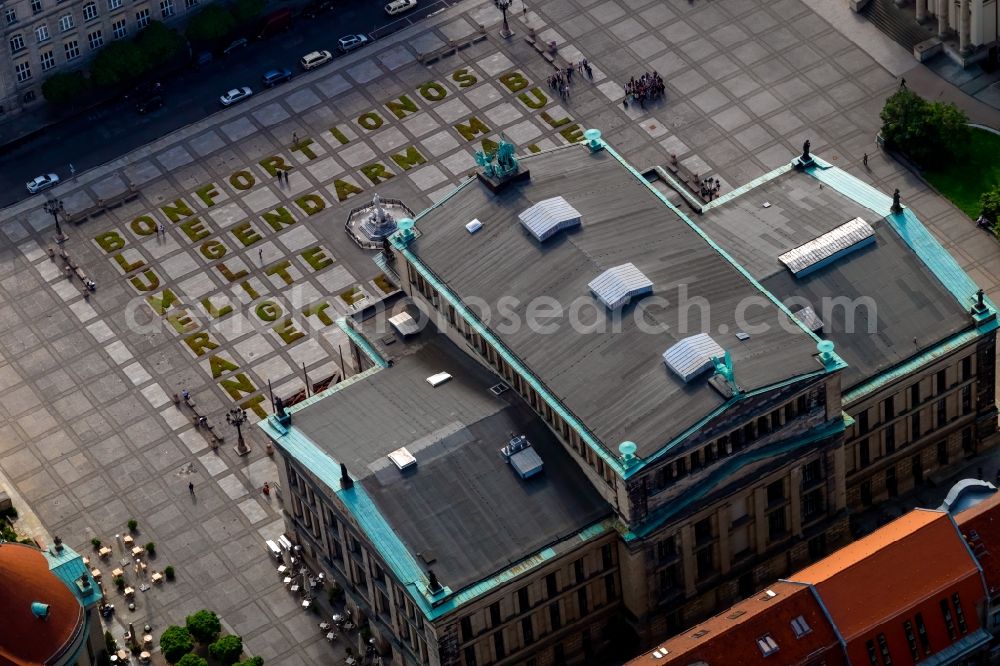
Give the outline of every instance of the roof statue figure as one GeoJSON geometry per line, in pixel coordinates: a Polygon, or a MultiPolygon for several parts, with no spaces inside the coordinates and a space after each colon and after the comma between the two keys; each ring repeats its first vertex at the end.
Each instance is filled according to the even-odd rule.
{"type": "Polygon", "coordinates": [[[803,152],[801,158],[803,162],[807,162],[811,159],[810,154],[810,149],[811,145],[808,139],[803,143],[803,152]]]}
{"type": "Polygon", "coordinates": [[[895,188],[893,195],[893,202],[890,210],[894,213],[901,213],[902,209],[900,201],[900,192],[898,188],[895,188]]]}
{"type": "Polygon", "coordinates": [[[492,153],[488,154],[482,151],[476,151],[474,158],[478,165],[483,168],[484,174],[488,177],[494,177],[494,166],[492,162],[493,155],[492,153]]]}
{"type": "Polygon", "coordinates": [[[483,168],[484,175],[491,178],[503,179],[518,173],[518,164],[515,154],[516,148],[502,132],[497,150],[487,153],[478,150],[475,155],[476,163],[483,168]]]}

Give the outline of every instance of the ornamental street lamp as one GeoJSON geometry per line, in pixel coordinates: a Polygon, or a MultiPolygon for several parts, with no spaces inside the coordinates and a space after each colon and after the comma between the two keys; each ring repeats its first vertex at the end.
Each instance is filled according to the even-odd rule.
{"type": "Polygon", "coordinates": [[[503,13],[503,26],[500,35],[504,38],[508,38],[513,34],[509,26],[507,16],[507,12],[512,4],[513,0],[494,0],[494,5],[503,13]]]}
{"type": "Polygon", "coordinates": [[[56,229],[55,242],[61,244],[68,238],[63,234],[60,223],[59,215],[64,212],[64,206],[62,201],[58,199],[48,199],[43,205],[43,210],[53,216],[56,229]]]}
{"type": "Polygon", "coordinates": [[[246,420],[246,411],[238,407],[233,407],[226,415],[227,422],[237,429],[238,438],[235,450],[238,455],[242,456],[250,453],[250,448],[246,445],[241,428],[246,420]]]}

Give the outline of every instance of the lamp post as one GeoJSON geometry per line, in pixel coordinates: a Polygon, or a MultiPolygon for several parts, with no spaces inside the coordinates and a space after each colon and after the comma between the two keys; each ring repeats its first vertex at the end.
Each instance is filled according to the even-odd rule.
{"type": "Polygon", "coordinates": [[[509,26],[507,16],[507,12],[512,4],[513,0],[494,0],[495,6],[502,12],[503,18],[503,25],[500,34],[501,37],[508,38],[513,34],[509,26]]]}
{"type": "Polygon", "coordinates": [[[227,422],[237,429],[238,440],[235,449],[236,453],[241,456],[246,455],[250,453],[250,448],[246,445],[241,428],[246,420],[246,411],[238,407],[233,407],[226,415],[227,422]]]}
{"type": "Polygon", "coordinates": [[[58,199],[48,199],[43,205],[43,210],[53,216],[56,229],[55,241],[60,244],[64,242],[67,238],[62,231],[59,218],[59,214],[64,213],[64,206],[62,201],[58,199]]]}

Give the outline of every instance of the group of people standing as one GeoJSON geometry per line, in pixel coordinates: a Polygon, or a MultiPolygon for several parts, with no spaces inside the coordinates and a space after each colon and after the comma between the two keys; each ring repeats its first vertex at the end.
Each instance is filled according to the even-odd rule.
{"type": "Polygon", "coordinates": [[[665,85],[663,80],[655,70],[651,73],[647,72],[640,76],[638,80],[633,76],[624,86],[625,93],[625,97],[623,101],[623,106],[627,107],[630,100],[634,102],[637,100],[643,109],[646,101],[650,101],[662,97],[665,91],[665,85]]]}
{"type": "Polygon", "coordinates": [[[572,83],[574,72],[585,74],[588,78],[593,79],[593,71],[587,60],[587,58],[568,66],[564,69],[560,69],[547,78],[547,82],[550,88],[556,91],[564,101],[570,97],[570,84],[572,83]]]}

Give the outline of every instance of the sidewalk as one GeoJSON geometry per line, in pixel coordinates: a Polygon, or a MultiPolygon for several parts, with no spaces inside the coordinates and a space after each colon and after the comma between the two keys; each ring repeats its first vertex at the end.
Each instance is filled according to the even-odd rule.
{"type": "Polygon", "coordinates": [[[967,114],[971,123],[982,125],[996,129],[1000,129],[1000,111],[976,99],[959,88],[939,76],[923,64],[916,64],[913,68],[903,73],[902,77],[906,79],[907,87],[930,101],[944,101],[953,103],[967,114]]]}

